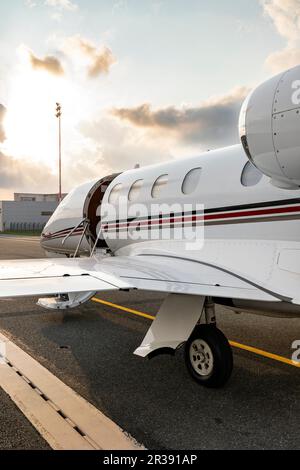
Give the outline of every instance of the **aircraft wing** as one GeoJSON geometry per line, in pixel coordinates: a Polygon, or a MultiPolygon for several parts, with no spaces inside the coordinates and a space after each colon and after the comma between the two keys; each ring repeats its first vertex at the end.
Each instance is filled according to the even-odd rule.
{"type": "Polygon", "coordinates": [[[173,250],[152,248],[148,243],[133,250],[128,254],[103,258],[54,259],[11,261],[0,262],[0,298],[11,297],[50,295],[69,293],[137,289],[170,293],[265,301],[292,302],[298,304],[297,295],[300,277],[300,250],[296,250],[292,243],[287,244],[274,242],[218,240],[214,242],[208,242],[199,253],[182,253],[174,245],[173,250]]]}
{"type": "Polygon", "coordinates": [[[291,301],[277,293],[272,291],[265,286],[260,286],[256,283],[229,272],[224,271],[218,267],[199,263],[194,265],[193,261],[189,262],[185,260],[157,255],[159,256],[141,256],[136,258],[128,257],[118,257],[106,260],[102,263],[102,269],[106,272],[117,274],[120,278],[129,283],[137,289],[162,292],[192,295],[255,300],[266,301],[291,301]]]}
{"type": "Polygon", "coordinates": [[[122,250],[124,255],[105,259],[101,264],[101,269],[119,276],[137,288],[147,290],[196,295],[250,300],[288,302],[300,305],[299,291],[300,279],[300,248],[298,242],[258,240],[206,240],[204,246],[197,251],[182,250],[182,244],[174,242],[172,246],[169,242],[147,242],[138,244],[133,248],[122,250]]]}
{"type": "Polygon", "coordinates": [[[107,291],[112,290],[127,289],[131,288],[127,281],[108,273],[102,272],[94,267],[99,265],[92,259],[60,259],[47,259],[7,261],[0,262],[0,298],[31,296],[52,295],[69,293],[107,291]]]}

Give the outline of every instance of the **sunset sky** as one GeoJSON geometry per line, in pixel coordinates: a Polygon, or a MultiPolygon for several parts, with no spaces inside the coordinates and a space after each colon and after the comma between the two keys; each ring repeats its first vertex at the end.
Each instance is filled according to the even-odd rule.
{"type": "Polygon", "coordinates": [[[57,192],[57,121],[55,117],[55,102],[60,101],[63,107],[63,179],[64,191],[68,191],[75,185],[113,172],[132,168],[137,163],[144,165],[169,159],[195,155],[204,150],[232,144],[238,142],[237,123],[240,106],[249,89],[272,74],[300,63],[300,0],[140,0],[0,0],[0,199],[11,198],[14,191],[57,192]]]}

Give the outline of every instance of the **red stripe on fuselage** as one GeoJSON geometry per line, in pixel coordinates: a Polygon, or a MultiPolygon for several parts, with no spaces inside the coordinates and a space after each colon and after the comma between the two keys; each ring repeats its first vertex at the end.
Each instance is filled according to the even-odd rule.
{"type": "Polygon", "coordinates": [[[170,224],[177,223],[181,222],[182,223],[219,220],[226,219],[230,219],[259,216],[285,214],[300,212],[300,206],[275,208],[252,210],[247,210],[232,212],[228,212],[212,214],[197,216],[183,217],[181,216],[173,218],[157,219],[148,220],[134,221],[127,223],[118,223],[106,224],[104,227],[106,230],[115,228],[117,229],[128,228],[132,228],[144,226],[150,226],[160,225],[168,223],[170,224]]]}
{"type": "MultiPolygon", "coordinates": [[[[109,230],[130,228],[132,229],[140,227],[151,227],[155,228],[167,224],[189,223],[193,222],[235,219],[240,218],[247,218],[256,217],[270,215],[278,215],[291,214],[300,212],[300,205],[288,206],[283,207],[246,210],[225,212],[199,215],[189,216],[180,216],[169,218],[162,218],[134,220],[130,222],[114,223],[105,224],[103,228],[106,232],[109,230]]],[[[66,237],[74,228],[70,228],[64,230],[58,231],[51,234],[43,234],[42,236],[44,240],[53,240],[66,237]]],[[[82,235],[83,230],[79,228],[71,235],[73,236],[82,235]]]]}

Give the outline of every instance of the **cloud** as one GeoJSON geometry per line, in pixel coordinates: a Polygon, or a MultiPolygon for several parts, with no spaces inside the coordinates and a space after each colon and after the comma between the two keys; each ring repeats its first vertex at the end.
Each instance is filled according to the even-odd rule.
{"type": "Polygon", "coordinates": [[[86,140],[86,148],[90,150],[88,158],[82,158],[85,173],[90,170],[92,178],[97,173],[101,172],[108,174],[113,172],[117,172],[133,168],[138,163],[143,166],[153,164],[153,162],[166,161],[172,159],[172,155],[167,145],[148,138],[141,131],[110,117],[101,116],[93,121],[84,121],[80,123],[79,128],[80,133],[86,140]]]}
{"type": "Polygon", "coordinates": [[[3,190],[14,192],[20,190],[41,191],[49,191],[55,187],[56,178],[51,174],[50,170],[46,166],[28,161],[29,160],[18,160],[1,152],[0,153],[0,166],[1,170],[0,175],[0,192],[3,193],[3,190]]]}
{"type": "Polygon", "coordinates": [[[283,37],[290,41],[295,41],[299,40],[300,14],[300,0],[264,0],[262,1],[265,13],[271,18],[279,34],[283,37]]]}
{"type": "MultiPolygon", "coordinates": [[[[22,191],[43,192],[52,192],[57,186],[57,177],[52,174],[48,166],[41,163],[32,162],[29,158],[16,159],[4,151],[0,151],[0,199],[6,198],[10,198],[14,192],[22,191]]],[[[6,138],[2,123],[7,110],[1,103],[0,106],[0,143],[4,141],[6,138]]]]}
{"type": "Polygon", "coordinates": [[[177,108],[173,106],[156,110],[153,110],[150,104],[143,104],[134,108],[116,108],[112,110],[112,114],[116,117],[122,120],[126,120],[136,127],[148,129],[161,137],[170,137],[180,142],[190,144],[202,144],[206,146],[228,145],[238,142],[238,118],[241,105],[249,90],[243,87],[235,89],[228,94],[217,98],[213,98],[197,107],[187,107],[177,108]]]}
{"type": "Polygon", "coordinates": [[[101,75],[109,73],[111,67],[116,61],[111,50],[107,46],[102,46],[98,47],[90,41],[84,38],[79,35],[68,38],[66,41],[63,48],[69,53],[74,54],[74,51],[84,57],[88,62],[88,76],[91,78],[95,78],[101,75]]]}
{"type": "Polygon", "coordinates": [[[97,46],[91,41],[79,35],[64,37],[54,35],[48,40],[48,45],[51,44],[55,51],[55,54],[48,55],[44,57],[37,57],[30,47],[23,44],[19,46],[18,50],[21,58],[29,61],[32,68],[36,70],[44,70],[55,75],[64,75],[67,71],[62,64],[64,63],[75,69],[75,75],[82,70],[87,74],[88,78],[96,78],[100,76],[109,74],[112,65],[116,63],[116,59],[113,54],[110,48],[104,45],[97,46]]]}
{"type": "Polygon", "coordinates": [[[25,0],[25,5],[29,7],[30,8],[34,8],[36,5],[37,7],[37,5],[36,1],[32,0],[25,0]]]}
{"type": "Polygon", "coordinates": [[[113,5],[112,10],[113,15],[114,14],[120,10],[121,10],[126,7],[127,7],[127,1],[125,0],[120,0],[116,1],[113,5]]]}
{"type": "Polygon", "coordinates": [[[6,109],[1,103],[0,106],[0,143],[3,143],[6,137],[4,128],[3,121],[6,113],[6,109]]]}
{"type": "Polygon", "coordinates": [[[78,5],[74,3],[70,0],[45,0],[45,4],[49,6],[54,7],[60,10],[63,10],[74,11],[78,9],[78,5]]]}
{"type": "Polygon", "coordinates": [[[34,70],[41,70],[46,71],[54,75],[62,75],[64,74],[64,70],[62,65],[60,61],[55,57],[50,55],[45,57],[41,59],[35,56],[33,52],[32,51],[28,49],[28,53],[30,62],[31,65],[34,70]]]}
{"type": "Polygon", "coordinates": [[[272,54],[266,59],[266,65],[271,71],[275,73],[283,71],[293,67],[300,64],[300,48],[294,47],[288,47],[272,54]]]}
{"type": "Polygon", "coordinates": [[[286,47],[281,50],[271,54],[266,60],[266,65],[275,73],[294,66],[299,65],[300,61],[300,0],[260,0],[262,4],[265,13],[272,21],[277,31],[287,42],[286,47]]]}
{"type": "Polygon", "coordinates": [[[43,4],[47,6],[55,8],[55,9],[60,11],[64,10],[71,11],[75,11],[78,9],[78,5],[73,2],[70,0],[25,0],[25,5],[29,7],[29,8],[33,8],[39,5],[43,4]]]}

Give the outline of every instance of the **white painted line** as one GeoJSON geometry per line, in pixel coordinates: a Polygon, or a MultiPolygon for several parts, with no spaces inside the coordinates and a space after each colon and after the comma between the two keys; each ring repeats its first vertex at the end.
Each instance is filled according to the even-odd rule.
{"type": "Polygon", "coordinates": [[[59,414],[49,407],[49,405],[19,376],[7,365],[0,365],[1,386],[27,418],[54,450],[93,450],[94,448],[87,442],[72,428],[61,418],[59,414]]]}
{"type": "Polygon", "coordinates": [[[12,342],[5,335],[0,334],[0,340],[6,345],[6,363],[0,366],[0,385],[54,450],[93,450],[97,449],[108,450],[140,450],[144,448],[127,435],[113,422],[97,409],[51,373],[35,360],[12,342]]]}

